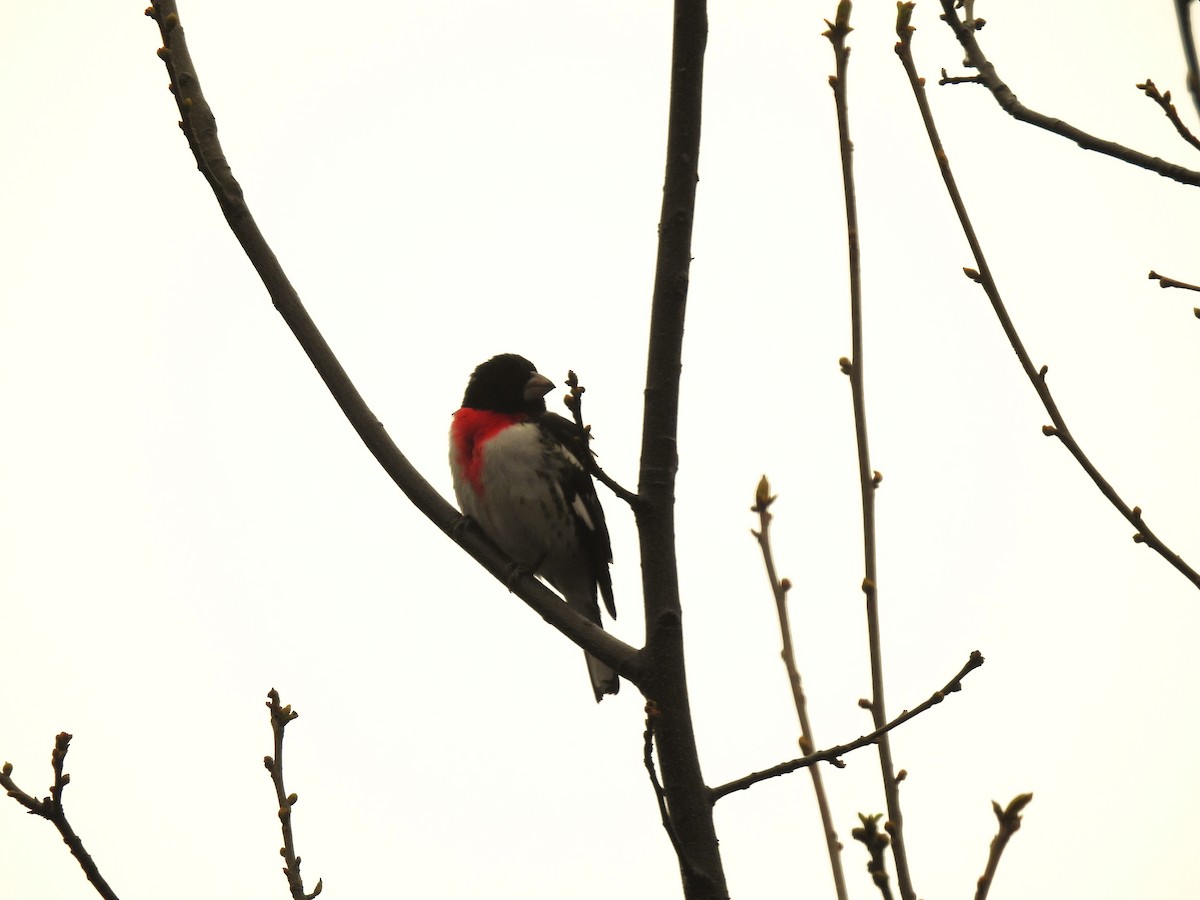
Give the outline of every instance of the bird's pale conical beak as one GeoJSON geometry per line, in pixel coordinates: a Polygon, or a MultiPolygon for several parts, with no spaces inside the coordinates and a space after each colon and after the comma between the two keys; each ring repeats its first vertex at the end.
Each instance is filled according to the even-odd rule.
{"type": "Polygon", "coordinates": [[[554,388],[554,383],[540,373],[534,372],[524,387],[523,398],[526,402],[532,401],[542,397],[554,388]]]}

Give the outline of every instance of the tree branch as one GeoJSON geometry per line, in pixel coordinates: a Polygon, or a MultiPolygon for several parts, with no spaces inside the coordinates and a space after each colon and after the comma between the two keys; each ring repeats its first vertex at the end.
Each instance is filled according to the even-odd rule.
{"type": "Polygon", "coordinates": [[[1200,114],[1200,63],[1197,58],[1197,49],[1191,22],[1191,11],[1190,7],[1192,0],[1176,0],[1176,7],[1180,33],[1187,65],[1187,73],[1186,84],[1198,114],[1200,114]]]}
{"type": "MultiPolygon", "coordinates": [[[[786,669],[801,732],[799,743],[802,752],[811,754],[815,745],[800,673],[796,662],[789,617],[787,596],[792,584],[786,578],[780,579],[777,575],[770,538],[770,524],[773,517],[768,509],[777,498],[771,495],[769,482],[764,474],[757,486],[754,505],[751,510],[759,515],[759,529],[751,532],[759,544],[777,612],[782,640],[781,656],[786,669]]],[[[827,846],[836,894],[839,900],[847,900],[848,896],[841,857],[842,845],[838,837],[819,766],[808,766],[810,773],[827,846]]]]}
{"type": "Polygon", "coordinates": [[[165,63],[182,120],[180,124],[199,167],[209,184],[231,229],[262,280],[274,304],[354,429],[389,476],[424,515],[548,622],[582,648],[636,685],[641,680],[639,652],[585,619],[529,573],[516,571],[511,560],[453,508],[406,459],[364,400],[309,315],[252,216],[219,142],[215,118],[202,92],[174,0],[160,0],[146,11],[157,23],[164,42],[158,53],[165,63]]]}
{"type": "Polygon", "coordinates": [[[759,771],[710,789],[710,795],[714,803],[729,794],[746,789],[760,782],[787,774],[820,762],[829,762],[839,768],[845,765],[839,758],[843,755],[875,743],[886,734],[943,701],[947,695],[960,691],[962,679],[973,670],[983,665],[984,659],[979,651],[973,651],[965,665],[948,683],[917,707],[905,711],[894,719],[872,732],[846,744],[836,746],[759,771]]]}
{"type": "MultiPolygon", "coordinates": [[[[956,0],[940,0],[944,13],[941,18],[949,25],[966,52],[966,64],[978,71],[978,76],[967,79],[984,85],[990,91],[1001,108],[1013,118],[1067,138],[1085,149],[1100,153],[1148,170],[1187,185],[1200,186],[1200,171],[1192,170],[1091,135],[1059,119],[1034,111],[1023,105],[1012,91],[1000,78],[991,62],[986,58],[975,37],[975,21],[969,17],[966,21],[960,19],[956,10],[956,0]]],[[[956,83],[951,79],[943,79],[943,83],[956,83]]]]}
{"type": "MultiPolygon", "coordinates": [[[[586,388],[580,384],[577,375],[573,370],[569,370],[566,383],[570,390],[563,402],[571,412],[574,421],[579,430],[585,447],[590,449],[591,427],[584,424],[582,416],[582,395],[586,392],[586,388]]],[[[588,452],[581,461],[593,476],[611,490],[617,497],[633,507],[639,502],[638,496],[625,488],[605,473],[598,463],[594,453],[588,452]]]]}
{"type": "Polygon", "coordinates": [[[269,709],[274,741],[274,755],[264,757],[264,765],[270,774],[276,793],[279,816],[284,844],[279,853],[285,860],[284,873],[288,881],[289,890],[293,900],[312,900],[322,892],[324,881],[320,878],[311,894],[305,892],[300,870],[301,857],[296,855],[291,820],[292,809],[298,801],[297,793],[288,794],[285,789],[283,775],[283,740],[286,725],[299,716],[290,706],[281,706],[279,693],[273,688],[269,692],[267,705],[269,709]]]}
{"type": "Polygon", "coordinates": [[[0,787],[4,788],[7,794],[27,809],[29,813],[46,819],[54,825],[97,893],[106,900],[118,900],[117,896],[100,873],[94,861],[85,849],[81,840],[68,821],[62,802],[62,791],[70,781],[70,775],[62,772],[72,735],[64,732],[57,735],[52,757],[54,780],[49,796],[39,800],[22,791],[10,777],[14,766],[6,761],[0,769],[0,787]]]}
{"type": "Polygon", "coordinates": [[[1021,813],[1033,797],[1032,792],[1017,795],[1004,810],[994,800],[992,805],[999,824],[998,831],[990,845],[989,855],[984,874],[978,880],[975,900],[985,900],[991,886],[1001,856],[1010,838],[1019,829],[1021,822],[1021,813]]]}
{"type": "MultiPolygon", "coordinates": [[[[865,397],[863,327],[859,233],[853,165],[853,146],[849,131],[846,81],[849,53],[845,40],[851,30],[849,24],[851,2],[844,0],[838,6],[835,20],[824,34],[830,41],[835,52],[836,75],[831,78],[837,118],[847,230],[852,342],[851,360],[842,359],[842,369],[850,378],[855,426],[862,512],[864,575],[862,582],[867,618],[872,691],[870,710],[877,730],[887,722],[884,692],[881,630],[879,616],[875,513],[875,493],[880,481],[879,473],[871,468],[868,440],[865,397]]],[[[898,886],[903,900],[915,900],[903,835],[903,816],[889,738],[882,732],[878,744],[881,774],[888,812],[887,827],[896,864],[898,886]]]]}
{"type": "Polygon", "coordinates": [[[912,3],[902,3],[897,28],[900,39],[895,48],[907,74],[944,182],[978,269],[964,269],[964,273],[983,288],[1005,333],[1029,380],[1053,423],[1042,427],[1045,436],[1057,436],[1105,497],[1137,529],[1133,541],[1146,544],[1157,552],[1199,589],[1200,575],[1164,544],[1144,523],[1140,507],[1129,507],[1084,453],[1068,429],[1046,382],[1047,366],[1036,369],[1006,309],[966,210],[964,202],[958,189],[929,106],[923,79],[917,73],[911,50],[912,29],[905,14],[911,15],[912,3]]]}
{"type": "Polygon", "coordinates": [[[1160,93],[1153,81],[1148,78],[1145,82],[1135,85],[1138,89],[1143,91],[1146,96],[1158,104],[1182,138],[1195,148],[1200,149],[1200,141],[1186,126],[1181,119],[1175,106],[1171,100],[1171,92],[1160,93]]]}
{"type": "Polygon", "coordinates": [[[649,335],[637,503],[634,508],[638,531],[646,628],[644,696],[657,704],[654,732],[671,821],[687,859],[679,866],[687,900],[723,900],[729,896],[714,824],[697,750],[687,687],[675,538],[675,484],[678,465],[677,441],[683,334],[688,294],[701,132],[704,61],[708,28],[706,0],[674,0],[673,29],[666,158],[649,335]]]}

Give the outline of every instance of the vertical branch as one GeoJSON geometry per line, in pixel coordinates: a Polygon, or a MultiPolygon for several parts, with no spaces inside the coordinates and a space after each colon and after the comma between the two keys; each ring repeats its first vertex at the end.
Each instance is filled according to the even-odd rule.
{"type": "MultiPolygon", "coordinates": [[[[849,22],[851,7],[849,0],[842,0],[838,7],[836,19],[825,33],[834,47],[837,73],[830,79],[834,94],[840,144],[848,239],[852,340],[852,358],[841,360],[842,369],[850,378],[855,423],[862,508],[864,560],[864,576],[862,587],[866,601],[872,692],[870,710],[876,727],[882,727],[887,721],[884,692],[876,565],[875,492],[881,479],[871,468],[869,453],[865,400],[859,233],[852,159],[853,147],[849,133],[846,81],[849,53],[845,40],[851,29],[849,22]]],[[[878,742],[881,771],[888,813],[885,829],[890,836],[900,893],[904,900],[914,900],[915,894],[912,887],[903,838],[898,782],[895,773],[889,739],[885,733],[878,742]]]]}
{"type": "Polygon", "coordinates": [[[638,494],[640,501],[635,508],[641,556],[647,637],[645,652],[646,674],[640,688],[659,710],[655,725],[663,785],[674,834],[678,840],[681,876],[687,900],[728,897],[713,820],[711,799],[700,768],[687,692],[675,542],[674,493],[678,463],[677,432],[683,332],[688,290],[700,142],[704,57],[708,29],[706,0],[675,0],[666,164],[651,315],[638,494]]]}
{"type": "MultiPolygon", "coordinates": [[[[808,716],[806,697],[803,690],[801,677],[796,662],[787,603],[787,595],[792,583],[777,576],[770,540],[769,529],[772,518],[769,508],[776,498],[770,494],[770,485],[764,474],[756,490],[755,505],[751,510],[759,515],[760,529],[752,532],[760,546],[768,578],[775,601],[782,638],[781,656],[786,668],[801,731],[799,746],[803,755],[809,755],[815,751],[815,742],[808,716]]],[[[847,892],[841,858],[842,846],[837,834],[819,766],[808,766],[825,836],[836,893],[838,900],[847,900],[847,892]]]]}
{"type": "Polygon", "coordinates": [[[276,793],[279,806],[278,811],[284,845],[279,852],[285,861],[284,873],[288,881],[289,891],[294,900],[312,900],[322,892],[323,882],[320,878],[313,891],[306,894],[300,871],[301,857],[296,854],[291,818],[292,809],[299,800],[296,793],[288,794],[284,785],[283,772],[283,742],[286,725],[299,716],[290,705],[281,706],[279,693],[273,687],[268,694],[269,702],[265,705],[269,708],[273,734],[274,754],[264,758],[264,765],[270,774],[276,793]]]}
{"type": "Polygon", "coordinates": [[[1200,114],[1200,63],[1197,58],[1197,49],[1191,21],[1191,11],[1190,7],[1192,0],[1175,0],[1180,32],[1187,68],[1186,84],[1198,114],[1200,114]]]}
{"type": "Polygon", "coordinates": [[[1014,798],[1007,807],[1003,809],[993,800],[993,810],[998,822],[998,830],[990,845],[989,855],[984,874],[978,880],[975,900],[986,900],[1001,857],[1011,837],[1019,829],[1021,822],[1021,813],[1026,805],[1032,800],[1033,794],[1025,793],[1014,798]]]}

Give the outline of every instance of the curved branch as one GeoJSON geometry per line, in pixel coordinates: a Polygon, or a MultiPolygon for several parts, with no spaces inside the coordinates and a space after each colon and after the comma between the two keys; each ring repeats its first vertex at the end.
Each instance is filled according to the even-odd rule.
{"type": "MultiPolygon", "coordinates": [[[[1046,382],[1047,366],[1035,367],[1006,309],[967,212],[939,137],[925,91],[924,80],[917,73],[911,50],[912,28],[905,23],[904,27],[898,26],[899,40],[895,48],[906,72],[947,190],[979,270],[964,268],[964,273],[983,288],[1007,338],[1029,380],[1050,417],[1052,424],[1043,426],[1043,434],[1058,438],[1106,498],[1137,530],[1132,539],[1152,548],[1200,589],[1200,575],[1168,547],[1145,525],[1140,507],[1131,507],[1122,499],[1085,454],[1070,432],[1046,382]]],[[[912,3],[900,4],[911,11],[912,3]]]]}
{"type": "Polygon", "coordinates": [[[829,762],[839,768],[845,766],[840,757],[850,752],[875,743],[884,735],[943,701],[947,695],[962,690],[961,680],[968,674],[983,665],[985,660],[979,651],[972,651],[967,662],[947,684],[917,707],[905,711],[894,719],[872,732],[846,744],[836,746],[756,772],[709,790],[713,803],[729,794],[746,789],[760,782],[796,771],[820,762],[829,762]]]}
{"type": "Polygon", "coordinates": [[[182,120],[180,124],[198,164],[213,191],[230,228],[260,276],[274,304],[354,429],[390,477],[424,515],[548,622],[575,643],[636,685],[640,681],[639,651],[593,625],[530,574],[516,571],[512,561],[473,527],[440,495],[403,455],[363,399],[309,315],[252,216],[222,150],[213,113],[206,102],[187,45],[174,0],[160,0],[145,12],[157,21],[164,44],[158,53],[166,65],[182,120]]]}
{"type": "MultiPolygon", "coordinates": [[[[951,28],[965,51],[967,64],[978,71],[978,76],[967,79],[985,85],[1002,109],[1014,118],[1067,138],[1085,149],[1100,153],[1148,170],[1187,185],[1200,186],[1200,171],[1192,170],[1091,135],[1059,119],[1034,111],[1023,105],[1012,91],[1000,78],[991,62],[986,58],[975,37],[975,20],[961,20],[956,10],[956,0],[940,0],[944,13],[942,17],[951,28]]],[[[953,83],[947,79],[942,83],[953,83]]]]}

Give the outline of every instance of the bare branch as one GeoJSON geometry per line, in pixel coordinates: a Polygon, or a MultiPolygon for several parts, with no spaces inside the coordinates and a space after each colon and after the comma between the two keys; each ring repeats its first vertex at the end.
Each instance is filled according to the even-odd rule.
{"type": "MultiPolygon", "coordinates": [[[[564,397],[564,404],[572,413],[572,417],[580,432],[584,446],[590,449],[591,427],[584,424],[582,417],[582,395],[586,392],[586,388],[580,384],[577,375],[573,370],[569,370],[566,382],[571,391],[564,397]]],[[[636,494],[626,489],[605,473],[599,465],[593,452],[588,452],[582,461],[592,476],[609,488],[618,498],[623,500],[633,508],[640,500],[636,494]]]]}
{"type": "MultiPolygon", "coordinates": [[[[770,538],[770,524],[773,517],[768,509],[777,498],[771,495],[767,477],[763,475],[756,489],[755,504],[751,510],[759,515],[759,529],[751,532],[759,543],[776,607],[783,644],[781,654],[787,673],[801,730],[800,747],[802,753],[811,753],[816,745],[808,716],[806,699],[796,660],[790,625],[787,598],[792,583],[777,576],[770,538]]],[[[839,900],[844,900],[848,897],[841,857],[842,846],[837,834],[819,766],[810,766],[809,769],[825,836],[836,893],[839,900]]]]}
{"type": "Polygon", "coordinates": [[[845,765],[840,757],[855,750],[874,744],[884,735],[943,701],[947,695],[960,691],[962,679],[973,670],[983,665],[984,659],[979,651],[973,651],[965,665],[948,683],[915,708],[905,711],[894,719],[872,732],[846,744],[833,747],[759,771],[711,789],[710,794],[714,803],[729,794],[746,789],[760,782],[787,774],[820,762],[829,762],[839,769],[845,765]]]}
{"type": "Polygon", "coordinates": [[[1142,90],[1147,96],[1158,104],[1182,138],[1195,148],[1200,149],[1200,139],[1197,139],[1182,121],[1175,106],[1171,101],[1171,94],[1169,90],[1164,94],[1159,92],[1157,87],[1151,79],[1147,78],[1146,82],[1135,85],[1138,89],[1142,90]]]}
{"type": "Polygon", "coordinates": [[[219,143],[215,118],[203,95],[174,0],[160,0],[146,11],[157,22],[164,44],[158,53],[166,65],[181,117],[180,124],[198,164],[213,191],[230,228],[260,276],[274,304],[352,426],[386,472],[423,514],[556,629],[637,686],[641,678],[638,651],[596,626],[570,607],[529,573],[515,568],[513,562],[441,496],[403,455],[364,400],[309,315],[254,220],[219,143]]]}
{"type": "MultiPolygon", "coordinates": [[[[850,379],[855,426],[862,512],[864,571],[862,586],[865,599],[871,674],[872,696],[870,710],[877,730],[887,722],[885,703],[881,632],[878,609],[875,509],[875,492],[880,481],[870,462],[865,401],[863,327],[859,231],[852,157],[853,147],[849,131],[846,81],[849,53],[845,40],[851,30],[849,23],[851,2],[843,0],[838,7],[835,20],[824,34],[830,41],[835,53],[836,73],[831,79],[837,118],[848,243],[852,344],[852,357],[841,366],[850,379]]],[[[878,742],[881,774],[890,822],[895,826],[892,845],[901,897],[905,900],[915,900],[903,835],[903,818],[889,739],[882,733],[878,742]]]]}
{"type": "Polygon", "coordinates": [[[1198,63],[1196,43],[1191,22],[1191,0],[1176,0],[1176,7],[1180,33],[1187,65],[1187,73],[1186,84],[1198,114],[1200,114],[1200,61],[1198,63]]]}
{"type": "MultiPolygon", "coordinates": [[[[907,74],[948,193],[979,269],[964,268],[964,274],[983,288],[1004,331],[1024,371],[1050,417],[1052,424],[1043,426],[1042,431],[1047,436],[1057,436],[1105,497],[1137,530],[1134,536],[1135,542],[1146,544],[1157,552],[1199,589],[1200,575],[1164,544],[1145,524],[1139,507],[1131,507],[1122,499],[1085,454],[1070,432],[1046,382],[1047,366],[1035,367],[1006,309],[967,212],[938,133],[928,102],[923,79],[917,73],[911,50],[912,28],[898,29],[900,39],[895,48],[907,74]]],[[[901,5],[911,10],[911,2],[901,5]]]]}
{"type": "MultiPolygon", "coordinates": [[[[975,37],[978,20],[958,18],[955,0],[940,0],[944,13],[941,18],[949,25],[966,52],[966,64],[978,71],[978,76],[961,80],[981,83],[990,91],[1001,108],[1014,118],[1067,138],[1085,149],[1100,153],[1148,170],[1187,185],[1200,186],[1200,172],[1134,150],[1117,143],[1096,137],[1061,120],[1030,109],[1021,103],[1009,87],[1000,79],[992,63],[986,58],[975,37]]],[[[958,83],[955,79],[943,79],[942,84],[958,83]]]]}
{"type": "Polygon", "coordinates": [[[1033,797],[1032,793],[1025,793],[1017,796],[1003,809],[994,800],[992,805],[999,824],[998,831],[990,845],[989,855],[984,874],[978,880],[975,900],[985,900],[990,889],[1001,856],[1010,838],[1019,829],[1021,822],[1021,813],[1033,797]]]}
{"type": "Polygon", "coordinates": [[[1151,270],[1148,275],[1149,280],[1155,280],[1159,282],[1159,287],[1164,289],[1169,288],[1176,288],[1196,291],[1200,291],[1200,285],[1191,284],[1173,279],[1151,270]]]}
{"type": "Polygon", "coordinates": [[[284,844],[279,853],[285,860],[284,871],[293,900],[311,900],[320,894],[323,888],[323,882],[320,878],[311,894],[305,892],[300,871],[301,856],[296,855],[291,821],[292,809],[298,801],[298,794],[288,794],[285,789],[283,775],[283,739],[286,725],[299,716],[290,705],[281,707],[279,694],[273,687],[268,693],[269,700],[266,705],[269,709],[274,741],[274,755],[264,757],[264,765],[269,772],[276,791],[278,803],[278,815],[280,820],[284,844]]]}
{"type": "Polygon", "coordinates": [[[859,813],[861,826],[853,829],[851,834],[854,839],[865,845],[869,854],[867,869],[883,900],[893,900],[886,867],[886,849],[890,842],[889,835],[879,830],[878,823],[883,814],[866,815],[859,813]]]}
{"type": "Polygon", "coordinates": [[[57,735],[52,757],[54,779],[49,796],[39,800],[22,791],[10,777],[14,766],[6,761],[0,771],[0,786],[14,799],[28,810],[30,814],[37,815],[50,821],[57,829],[87,878],[99,895],[107,900],[118,900],[117,896],[100,873],[94,861],[85,849],[81,840],[68,821],[62,802],[62,791],[70,781],[70,775],[62,772],[72,735],[64,732],[57,735]]]}

